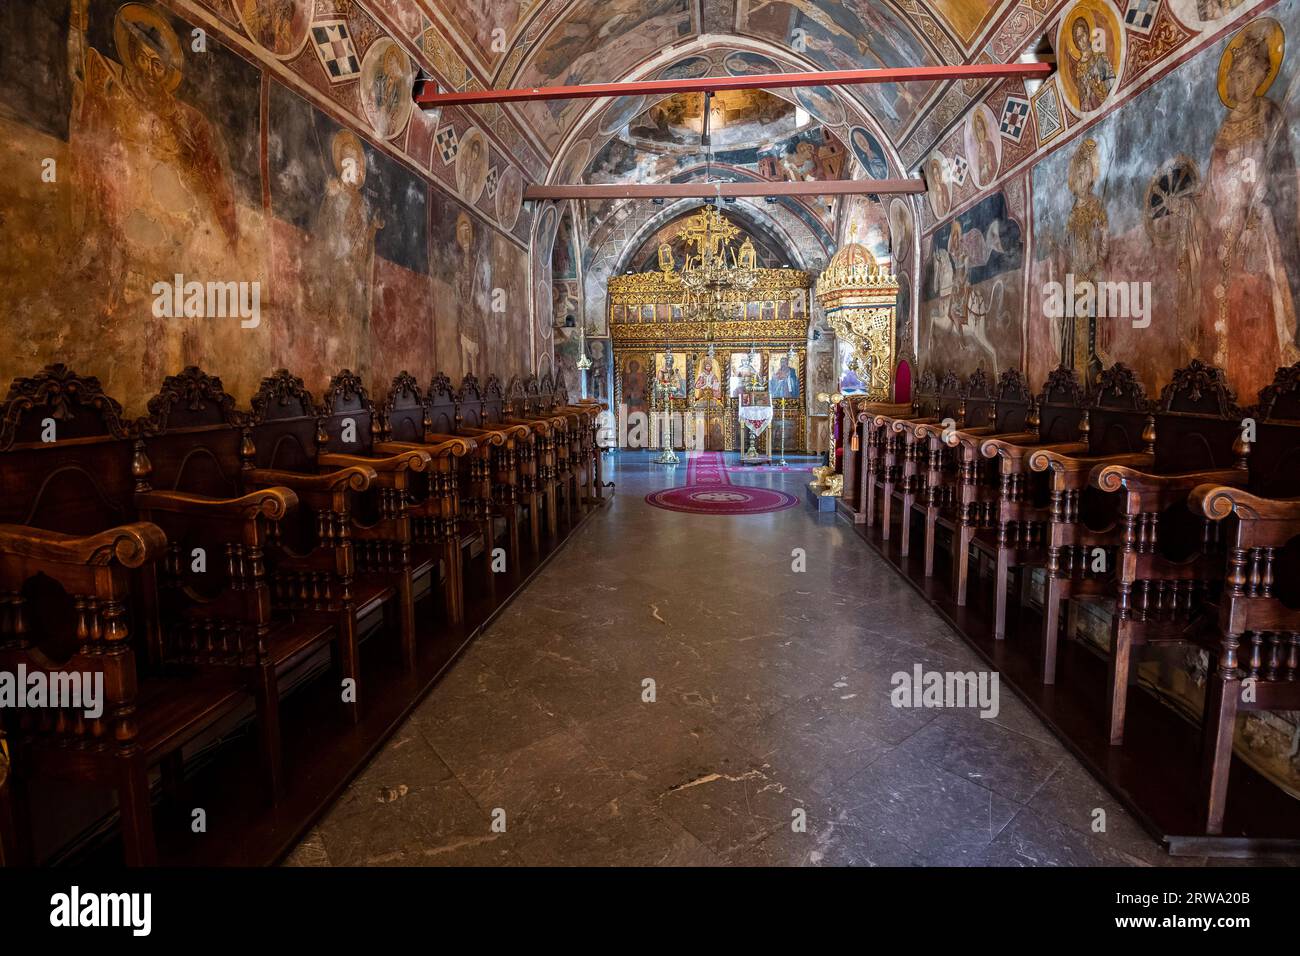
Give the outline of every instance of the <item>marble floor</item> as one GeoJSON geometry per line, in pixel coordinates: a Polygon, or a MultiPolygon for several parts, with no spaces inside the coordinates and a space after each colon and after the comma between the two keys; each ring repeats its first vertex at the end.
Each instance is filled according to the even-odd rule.
{"type": "MultiPolygon", "coordinates": [[[[820,518],[804,504],[782,512],[744,517],[681,514],[649,507],[643,496],[685,476],[685,464],[670,473],[641,453],[621,453],[612,470],[618,494],[476,641],[289,858],[294,865],[1164,865],[1201,861],[1171,860],[1012,694],[1002,692],[998,716],[985,719],[974,709],[913,709],[893,706],[891,676],[900,671],[979,671],[982,664],[913,591],[832,514],[820,518]],[[1093,832],[1098,809],[1105,811],[1105,832],[1093,832]]],[[[807,472],[731,475],[735,483],[758,483],[800,494],[807,472]]]]}

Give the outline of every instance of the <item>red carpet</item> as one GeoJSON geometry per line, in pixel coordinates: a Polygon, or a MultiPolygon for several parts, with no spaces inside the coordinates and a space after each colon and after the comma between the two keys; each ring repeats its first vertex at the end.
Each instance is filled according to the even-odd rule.
{"type": "Polygon", "coordinates": [[[797,504],[799,499],[784,492],[771,489],[736,485],[731,483],[722,453],[714,452],[688,453],[685,485],[663,490],[646,496],[647,504],[667,510],[694,514],[739,515],[763,514],[787,509],[797,504]]]}

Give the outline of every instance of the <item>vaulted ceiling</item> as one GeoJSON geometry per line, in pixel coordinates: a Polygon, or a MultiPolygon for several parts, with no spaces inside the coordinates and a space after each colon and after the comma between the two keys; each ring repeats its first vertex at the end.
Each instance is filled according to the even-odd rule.
{"type": "MultiPolygon", "coordinates": [[[[792,69],[848,69],[1013,60],[1031,41],[1053,3],[1049,0],[415,0],[433,14],[465,65],[462,88],[581,84],[689,72],[689,53],[730,47],[747,53],[726,63],[727,73],[792,69]]],[[[925,118],[949,97],[950,83],[859,86],[845,92],[847,109],[867,114],[894,148],[926,133],[925,118]]],[[[553,156],[590,112],[587,100],[508,106],[540,149],[553,156]]],[[[901,153],[910,167],[926,151],[919,148],[901,153]]],[[[980,84],[964,89],[963,104],[980,84]]],[[[949,104],[940,120],[957,115],[949,104]]]]}

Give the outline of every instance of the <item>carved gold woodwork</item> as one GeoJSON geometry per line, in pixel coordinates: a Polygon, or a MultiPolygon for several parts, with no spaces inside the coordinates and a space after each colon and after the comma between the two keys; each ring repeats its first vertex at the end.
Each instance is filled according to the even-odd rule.
{"type": "Polygon", "coordinates": [[[892,401],[895,354],[896,303],[898,291],[897,278],[878,264],[871,252],[861,245],[850,243],[841,249],[818,279],[816,294],[827,321],[839,339],[851,343],[857,375],[867,384],[867,396],[873,401],[892,401]]]}
{"type": "MultiPolygon", "coordinates": [[[[686,287],[678,272],[652,271],[611,277],[608,286],[609,304],[636,307],[664,304],[683,305],[688,296],[686,287]]],[[[810,289],[812,284],[810,276],[806,272],[790,269],[759,269],[752,270],[758,275],[754,288],[747,290],[726,290],[722,293],[723,301],[730,304],[789,301],[810,289]]]]}

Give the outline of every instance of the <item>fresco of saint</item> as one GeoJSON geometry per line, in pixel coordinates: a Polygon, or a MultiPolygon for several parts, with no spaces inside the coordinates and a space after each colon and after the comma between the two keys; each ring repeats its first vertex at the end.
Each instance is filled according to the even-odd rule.
{"type": "Polygon", "coordinates": [[[1119,56],[1114,44],[1121,42],[1111,30],[1113,14],[1104,9],[1094,11],[1081,5],[1065,17],[1068,39],[1064,44],[1066,55],[1067,91],[1077,97],[1077,107],[1081,113],[1092,113],[1099,109],[1107,98],[1116,81],[1116,70],[1111,58],[1119,56]]]}
{"type": "Polygon", "coordinates": [[[184,74],[184,50],[175,30],[161,13],[136,3],[119,7],[112,24],[117,60],[87,44],[88,0],[74,0],[70,19],[68,45],[73,98],[70,134],[73,163],[73,232],[81,237],[73,267],[104,297],[99,304],[108,320],[100,346],[108,355],[140,354],[143,381],[160,381],[181,362],[195,359],[194,331],[183,327],[176,336],[169,320],[149,318],[143,330],[133,316],[151,314],[146,302],[154,281],[182,272],[204,281],[225,274],[239,241],[234,193],[220,135],[201,112],[175,96],[184,74]]]}
{"type": "Polygon", "coordinates": [[[1296,164],[1290,147],[1290,135],[1282,108],[1266,95],[1280,68],[1284,40],[1280,23],[1266,16],[1249,23],[1226,47],[1219,66],[1219,94],[1228,111],[1214,139],[1205,184],[1207,231],[1203,269],[1205,287],[1198,346],[1203,359],[1223,368],[1239,395],[1252,395],[1271,380],[1276,366],[1300,361],[1296,309],[1300,296],[1300,243],[1297,239],[1300,212],[1297,208],[1296,164]]]}
{"type": "Polygon", "coordinates": [[[722,384],[716,368],[716,360],[711,356],[705,355],[699,359],[696,376],[694,380],[693,397],[694,401],[704,401],[709,400],[720,401],[722,396],[722,384]]]}
{"type": "MultiPolygon", "coordinates": [[[[1101,174],[1097,143],[1092,139],[1084,139],[1070,164],[1069,186],[1074,199],[1068,218],[1063,272],[1074,275],[1076,284],[1099,281],[1109,253],[1109,220],[1101,200],[1092,191],[1101,174]]],[[[1096,380],[1104,366],[1109,363],[1109,325],[1086,313],[1062,317],[1059,338],[1061,364],[1079,372],[1081,381],[1087,384],[1096,380]]]]}
{"type": "Polygon", "coordinates": [[[313,219],[305,264],[306,292],[317,331],[324,341],[313,345],[321,350],[324,369],[333,369],[345,365],[362,366],[366,363],[349,351],[356,340],[369,345],[376,234],[386,226],[382,216],[372,211],[363,189],[367,173],[366,158],[360,138],[348,130],[340,130],[330,142],[333,172],[326,184],[326,192],[313,219]]]}

